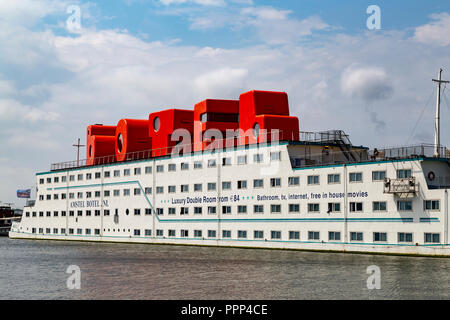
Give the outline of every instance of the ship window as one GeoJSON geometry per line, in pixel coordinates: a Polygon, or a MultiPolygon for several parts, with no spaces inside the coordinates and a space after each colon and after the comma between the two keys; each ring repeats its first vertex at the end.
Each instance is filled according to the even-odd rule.
{"type": "Polygon", "coordinates": [[[176,164],[168,164],[168,170],[169,172],[173,172],[176,171],[176,164]]]}
{"type": "Polygon", "coordinates": [[[158,132],[160,128],[161,122],[159,117],[155,117],[153,121],[153,128],[155,132],[158,132]]]}
{"type": "Polygon", "coordinates": [[[271,239],[281,239],[281,231],[271,231],[271,239]]]}
{"type": "Polygon", "coordinates": [[[59,177],[54,177],[54,182],[57,183],[59,182],[59,177]]]}
{"type": "Polygon", "coordinates": [[[119,133],[118,137],[117,138],[117,148],[120,154],[122,152],[123,146],[123,138],[122,133],[119,133]]]}
{"type": "Polygon", "coordinates": [[[77,198],[80,199],[84,198],[83,197],[83,193],[82,192],[78,192],[77,194],[77,198]]]}
{"type": "Polygon", "coordinates": [[[397,200],[397,207],[398,211],[412,211],[412,201],[403,200],[399,200],[398,202],[397,200]]]}
{"type": "Polygon", "coordinates": [[[243,165],[247,164],[247,156],[245,155],[243,156],[238,156],[237,161],[238,159],[237,163],[238,161],[238,165],[243,165]]]}
{"type": "Polygon", "coordinates": [[[138,229],[134,229],[134,236],[140,236],[140,230],[138,229]]]}
{"type": "Polygon", "coordinates": [[[329,184],[340,183],[340,174],[329,174],[328,177],[328,182],[329,184]]]}
{"type": "Polygon", "coordinates": [[[350,173],[349,176],[349,181],[352,182],[362,182],[362,173],[350,173]]]}
{"type": "Polygon", "coordinates": [[[311,175],[307,177],[308,185],[315,185],[319,184],[319,175],[311,175]]]}
{"type": "Polygon", "coordinates": [[[83,174],[78,174],[77,179],[78,181],[82,181],[83,179],[83,174]]]}
{"type": "Polygon", "coordinates": [[[140,175],[141,173],[141,168],[134,168],[134,175],[140,175]]]}
{"type": "Polygon", "coordinates": [[[300,238],[300,232],[298,231],[289,231],[289,239],[292,240],[299,240],[300,238]]]}
{"type": "Polygon", "coordinates": [[[254,233],[254,239],[263,239],[264,237],[264,232],[260,230],[255,230],[254,233]]]}
{"type": "Polygon", "coordinates": [[[75,176],[74,175],[70,175],[69,177],[69,181],[74,181],[75,180],[75,176]]]}
{"type": "Polygon", "coordinates": [[[168,214],[171,215],[175,215],[176,213],[176,208],[170,207],[172,208],[168,208],[168,214]]]}
{"type": "Polygon", "coordinates": [[[320,240],[320,233],[317,231],[308,231],[308,240],[320,240]]]}
{"type": "Polygon", "coordinates": [[[375,181],[383,181],[386,177],[386,171],[373,171],[372,174],[372,180],[375,181]]]}
{"type": "Polygon", "coordinates": [[[198,237],[196,238],[202,237],[202,230],[194,230],[194,237],[198,237]]]}
{"type": "Polygon", "coordinates": [[[79,210],[78,212],[77,210],[77,216],[82,216],[82,214],[83,212],[79,210]]]}
{"type": "Polygon", "coordinates": [[[104,210],[104,216],[109,216],[110,214],[110,210],[104,210]]]}
{"type": "Polygon", "coordinates": [[[188,207],[181,207],[180,210],[180,215],[188,215],[189,209],[188,207]]]}
{"type": "Polygon", "coordinates": [[[398,233],[398,242],[413,242],[413,234],[411,233],[398,233]]]}
{"type": "Polygon", "coordinates": [[[181,170],[189,170],[189,164],[187,163],[181,163],[181,170]]]}
{"type": "Polygon", "coordinates": [[[374,232],[373,235],[373,241],[376,242],[386,242],[387,240],[387,233],[383,232],[374,232]]]}
{"type": "Polygon", "coordinates": [[[125,196],[129,196],[130,194],[130,189],[124,189],[123,192],[124,197],[125,196]]]}
{"type": "Polygon", "coordinates": [[[222,237],[225,238],[231,238],[231,231],[229,230],[222,230],[222,237]]]}
{"type": "Polygon", "coordinates": [[[94,233],[95,231],[95,235],[100,235],[100,229],[95,229],[94,233]]]}
{"type": "Polygon", "coordinates": [[[329,234],[329,240],[332,241],[340,241],[341,239],[341,234],[340,232],[330,231],[329,234]]]}
{"type": "Polygon", "coordinates": [[[374,201],[373,204],[373,211],[386,211],[387,209],[387,203],[384,201],[374,201]]]}
{"type": "Polygon", "coordinates": [[[247,231],[243,230],[238,230],[238,238],[244,239],[247,238],[247,231]]]}
{"type": "Polygon", "coordinates": [[[91,210],[86,210],[86,216],[91,216],[91,210]]]}
{"type": "Polygon", "coordinates": [[[163,194],[164,190],[163,192],[164,188],[161,186],[157,186],[156,189],[156,193],[159,194],[163,194]]]}
{"type": "Polygon", "coordinates": [[[114,170],[114,177],[120,177],[120,170],[114,170]]]}
{"type": "Polygon", "coordinates": [[[225,190],[230,190],[231,188],[231,182],[229,181],[226,181],[222,182],[222,189],[225,190]]]}
{"type": "Polygon", "coordinates": [[[189,231],[187,230],[183,230],[185,229],[181,230],[181,237],[188,237],[189,235],[189,231]]]}
{"type": "Polygon", "coordinates": [[[173,186],[168,186],[168,193],[175,193],[176,191],[176,186],[172,185],[173,186]]]}
{"type": "Polygon", "coordinates": [[[118,197],[116,196],[120,196],[120,190],[116,190],[118,189],[114,190],[113,191],[113,196],[118,197]]]}
{"type": "Polygon", "coordinates": [[[271,178],[271,187],[281,187],[281,178],[271,178]]]}
{"type": "Polygon", "coordinates": [[[194,164],[194,169],[202,169],[203,165],[204,164],[200,161],[195,161],[194,164]]]}
{"type": "Polygon", "coordinates": [[[141,189],[139,188],[135,188],[134,191],[134,195],[137,196],[141,194],[141,189]]]}
{"type": "Polygon", "coordinates": [[[86,176],[86,180],[91,180],[92,178],[92,174],[91,173],[87,173],[86,176]]]}
{"type": "Polygon", "coordinates": [[[160,173],[164,172],[164,166],[162,165],[158,165],[157,168],[157,172],[160,173]]]}
{"type": "Polygon", "coordinates": [[[247,181],[245,180],[241,180],[237,182],[237,188],[240,189],[246,189],[247,187],[247,181]]]}
{"type": "Polygon", "coordinates": [[[58,234],[58,228],[54,228],[53,231],[54,234],[58,234]]]}
{"type": "Polygon", "coordinates": [[[146,167],[145,168],[145,174],[151,174],[152,172],[152,167],[148,166],[146,167]]]}
{"type": "Polygon", "coordinates": [[[85,234],[87,235],[91,235],[91,229],[85,229],[85,234]]]}
{"type": "Polygon", "coordinates": [[[253,159],[255,164],[256,163],[262,163],[263,161],[263,154],[254,154],[253,159]]]}
{"type": "Polygon", "coordinates": [[[104,177],[107,178],[111,177],[110,176],[110,171],[105,171],[104,173],[104,177]]]}
{"type": "Polygon", "coordinates": [[[213,206],[209,206],[208,209],[208,214],[216,214],[217,207],[213,206]]]}
{"type": "Polygon", "coordinates": [[[361,202],[350,202],[350,212],[362,212],[363,210],[363,203],[361,202]]]}
{"type": "Polygon", "coordinates": [[[363,233],[361,232],[350,232],[350,240],[353,241],[363,241],[363,233]]]}
{"type": "Polygon", "coordinates": [[[281,205],[277,204],[272,204],[271,207],[271,213],[281,213],[281,205]]]}
{"type": "Polygon", "coordinates": [[[51,200],[51,195],[46,195],[46,199],[49,200],[51,200]]]}
{"type": "Polygon", "coordinates": [[[146,187],[145,190],[145,194],[152,194],[152,188],[150,187],[146,187]]]}
{"type": "Polygon", "coordinates": [[[291,186],[298,186],[300,184],[300,180],[299,177],[289,177],[288,180],[288,185],[291,186]]]}
{"type": "Polygon", "coordinates": [[[208,162],[208,166],[209,168],[216,167],[216,160],[214,159],[209,159],[208,162]]]}
{"type": "Polygon", "coordinates": [[[105,190],[104,193],[104,197],[109,197],[110,195],[110,191],[109,190],[105,190]]]}
{"type": "Polygon", "coordinates": [[[202,207],[194,207],[194,214],[202,214],[202,207]]]}
{"type": "Polygon", "coordinates": [[[281,152],[272,152],[270,153],[271,161],[280,161],[281,159],[281,152]]]}
{"type": "Polygon", "coordinates": [[[67,181],[67,177],[66,176],[62,176],[61,179],[62,182],[66,182],[67,181]]]}
{"type": "Polygon", "coordinates": [[[47,183],[51,184],[49,183],[51,183],[51,178],[47,178],[47,183]]]}
{"type": "Polygon", "coordinates": [[[409,169],[399,169],[401,170],[397,170],[397,178],[400,179],[405,179],[411,177],[411,170],[409,169]]]}
{"type": "Polygon", "coordinates": [[[200,192],[201,190],[202,192],[202,184],[194,184],[194,191],[200,192]]]}
{"type": "Polygon", "coordinates": [[[289,213],[299,213],[300,211],[300,205],[298,204],[289,204],[289,213]]]}
{"type": "Polygon", "coordinates": [[[340,205],[340,203],[328,203],[328,209],[327,213],[338,212],[342,211],[341,210],[340,205]]]}
{"type": "Polygon", "coordinates": [[[222,214],[231,214],[231,206],[222,206],[222,214]]]}
{"type": "Polygon", "coordinates": [[[130,176],[130,169],[124,169],[124,176],[130,176]]]}
{"type": "Polygon", "coordinates": [[[181,192],[188,192],[189,190],[189,185],[181,185],[181,192]]]}
{"type": "Polygon", "coordinates": [[[424,210],[428,210],[439,211],[440,209],[440,204],[439,200],[424,200],[424,210]]]}
{"type": "Polygon", "coordinates": [[[245,205],[239,205],[238,208],[238,213],[241,214],[246,214],[247,212],[247,206],[245,205]]]}
{"type": "Polygon", "coordinates": [[[176,231],[172,229],[169,229],[168,232],[168,236],[171,237],[175,237],[176,235],[176,231]]]}
{"type": "Polygon", "coordinates": [[[97,198],[101,196],[101,192],[99,191],[95,191],[95,197],[97,198]]]}
{"type": "Polygon", "coordinates": [[[145,236],[151,236],[151,230],[150,229],[146,229],[145,232],[145,236]]]}
{"type": "Polygon", "coordinates": [[[140,209],[134,209],[134,215],[140,215],[140,209]]]}
{"type": "Polygon", "coordinates": [[[222,158],[222,165],[225,166],[230,166],[231,164],[231,158],[229,157],[224,157],[226,158],[222,158]]]}
{"type": "Polygon", "coordinates": [[[151,215],[152,213],[152,212],[151,208],[146,208],[145,211],[145,215],[151,215]]]}
{"type": "Polygon", "coordinates": [[[39,182],[39,184],[44,184],[44,179],[40,179],[39,182]]]}
{"type": "Polygon", "coordinates": [[[308,203],[308,212],[318,212],[320,211],[320,207],[319,203],[308,203]]]}
{"type": "Polygon", "coordinates": [[[261,188],[265,187],[263,186],[264,184],[264,180],[262,179],[254,179],[254,188],[261,188]]]}
{"type": "Polygon", "coordinates": [[[208,230],[208,237],[211,238],[216,238],[216,234],[217,234],[216,230],[208,230]]]}
{"type": "Polygon", "coordinates": [[[216,189],[216,183],[208,183],[208,191],[215,191],[216,189]]]}

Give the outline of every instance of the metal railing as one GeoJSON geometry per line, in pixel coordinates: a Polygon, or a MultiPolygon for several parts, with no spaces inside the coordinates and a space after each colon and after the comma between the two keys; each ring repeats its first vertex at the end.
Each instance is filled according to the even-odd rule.
{"type": "MultiPolygon", "coordinates": [[[[299,132],[299,141],[308,143],[309,142],[337,144],[346,147],[339,150],[324,150],[320,153],[316,154],[310,154],[302,158],[291,159],[293,167],[298,167],[324,165],[343,163],[356,163],[370,160],[375,161],[394,159],[421,157],[434,157],[434,145],[430,144],[425,144],[410,146],[374,149],[369,151],[365,150],[349,150],[352,146],[348,135],[342,130],[331,130],[322,132],[299,132]]],[[[140,160],[148,159],[165,156],[176,156],[193,153],[193,144],[179,144],[175,146],[132,152],[122,155],[120,162],[140,160]]],[[[118,162],[116,155],[57,163],[51,165],[51,171],[55,171],[97,165],[104,165],[118,162]]],[[[211,146],[215,147],[206,150],[195,152],[198,153],[210,153],[214,150],[231,149],[237,147],[236,143],[240,138],[249,139],[249,132],[244,135],[231,137],[221,139],[213,140],[211,146]]],[[[281,130],[273,130],[271,133],[263,132],[259,134],[258,140],[255,144],[263,145],[269,142],[273,144],[282,141],[294,140],[285,138],[285,133],[281,130]]],[[[442,158],[450,158],[450,151],[444,147],[440,147],[440,153],[442,158]]],[[[255,140],[255,135],[251,137],[255,140]]]]}

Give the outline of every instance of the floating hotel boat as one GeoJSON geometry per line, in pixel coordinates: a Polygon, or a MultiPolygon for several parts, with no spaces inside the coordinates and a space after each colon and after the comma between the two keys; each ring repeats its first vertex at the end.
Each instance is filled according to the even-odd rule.
{"type": "Polygon", "coordinates": [[[252,91],[242,94],[238,100],[206,100],[195,105],[194,110],[171,109],[153,113],[145,120],[121,119],[116,126],[91,125],[87,129],[87,159],[51,165],[51,171],[37,173],[37,198],[34,205],[25,207],[22,220],[13,224],[9,238],[71,240],[271,248],[448,256],[450,252],[448,237],[449,222],[450,152],[440,145],[439,130],[440,89],[438,91],[435,144],[371,150],[366,147],[353,145],[346,134],[339,130],[315,133],[299,131],[298,118],[289,115],[288,94],[280,92],[252,91]]]}

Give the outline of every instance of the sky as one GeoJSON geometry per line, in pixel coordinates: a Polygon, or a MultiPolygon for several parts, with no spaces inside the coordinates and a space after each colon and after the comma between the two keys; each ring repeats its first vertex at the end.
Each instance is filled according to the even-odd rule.
{"type": "MultiPolygon", "coordinates": [[[[49,170],[52,163],[76,160],[76,139],[86,140],[86,126],[96,123],[115,125],[122,118],[148,119],[149,113],[167,108],[193,109],[194,104],[207,98],[238,99],[240,93],[255,89],[288,92],[291,114],[300,118],[300,131],[318,131],[341,129],[348,133],[353,144],[381,148],[434,142],[436,87],[431,79],[437,77],[439,68],[443,68],[443,79],[450,79],[450,2],[409,0],[384,1],[280,0],[115,0],[83,1],[29,0],[0,0],[0,146],[0,201],[23,205],[24,201],[16,198],[16,189],[36,187],[35,173],[49,170]],[[370,5],[376,5],[380,13],[368,10],[370,5]]],[[[443,92],[441,142],[450,147],[450,105],[450,87],[443,92]]]]}

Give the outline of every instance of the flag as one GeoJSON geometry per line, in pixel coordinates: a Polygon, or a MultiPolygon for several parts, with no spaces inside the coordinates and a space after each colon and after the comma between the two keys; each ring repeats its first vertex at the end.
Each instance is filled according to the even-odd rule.
{"type": "Polygon", "coordinates": [[[30,198],[31,196],[31,189],[27,189],[25,190],[17,190],[17,197],[20,198],[30,198]]]}

